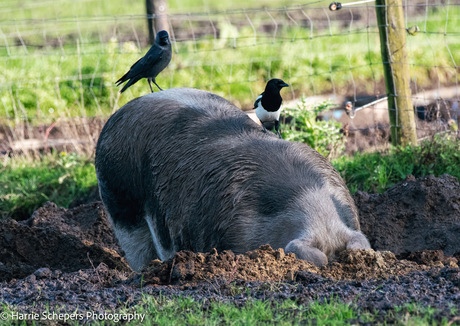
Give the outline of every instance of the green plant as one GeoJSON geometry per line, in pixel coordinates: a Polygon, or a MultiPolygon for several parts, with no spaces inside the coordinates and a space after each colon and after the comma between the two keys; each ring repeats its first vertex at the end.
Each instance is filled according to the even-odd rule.
{"type": "Polygon", "coordinates": [[[319,119],[320,113],[334,105],[329,102],[323,102],[311,107],[307,106],[305,98],[303,96],[296,109],[285,109],[285,115],[283,119],[282,133],[284,139],[291,141],[296,141],[306,143],[313,148],[326,157],[332,157],[337,154],[342,152],[344,148],[344,141],[340,130],[341,124],[335,121],[327,121],[319,119]]]}
{"type": "Polygon", "coordinates": [[[391,148],[385,153],[367,153],[363,154],[357,153],[352,157],[342,157],[334,159],[332,163],[336,169],[340,172],[345,182],[352,193],[358,190],[372,192],[382,192],[398,182],[404,180],[408,175],[412,175],[417,178],[431,174],[438,176],[445,174],[449,174],[460,179],[460,140],[447,136],[436,135],[432,139],[423,141],[418,146],[411,146],[391,148]]]}

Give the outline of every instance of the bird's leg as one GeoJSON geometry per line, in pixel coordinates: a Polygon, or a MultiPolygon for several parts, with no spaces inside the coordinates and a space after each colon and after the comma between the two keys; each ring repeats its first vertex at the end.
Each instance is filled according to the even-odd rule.
{"type": "Polygon", "coordinates": [[[279,120],[275,120],[275,128],[276,132],[281,140],[281,138],[282,138],[280,133],[279,128],[280,125],[279,120]]]}
{"type": "Polygon", "coordinates": [[[146,79],[148,80],[148,83],[150,87],[152,93],[153,93],[153,89],[151,85],[151,78],[146,79]]]}
{"type": "Polygon", "coordinates": [[[263,131],[265,134],[267,131],[262,121],[259,119],[260,123],[261,122],[263,128],[262,132],[263,131]]]}
{"type": "Polygon", "coordinates": [[[153,83],[157,86],[160,91],[162,91],[162,90],[158,85],[155,80],[155,78],[153,78],[153,83]]]}

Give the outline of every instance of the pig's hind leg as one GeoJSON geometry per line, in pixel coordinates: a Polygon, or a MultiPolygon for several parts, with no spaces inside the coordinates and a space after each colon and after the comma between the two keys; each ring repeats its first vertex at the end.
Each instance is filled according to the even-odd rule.
{"type": "Polygon", "coordinates": [[[301,259],[306,260],[313,263],[317,266],[327,265],[328,261],[327,256],[321,251],[315,247],[311,246],[310,241],[303,239],[296,239],[289,242],[285,248],[285,253],[294,253],[297,258],[301,259]]]}
{"type": "Polygon", "coordinates": [[[151,233],[147,222],[144,217],[145,213],[142,206],[133,200],[127,200],[125,194],[115,193],[104,184],[99,177],[99,189],[100,195],[105,207],[105,211],[114,231],[116,237],[125,254],[125,257],[131,268],[136,271],[140,271],[144,267],[153,259],[157,258],[151,233]]]}
{"type": "Polygon", "coordinates": [[[359,231],[352,231],[350,238],[347,243],[346,248],[349,249],[370,249],[371,247],[369,242],[365,236],[364,235],[364,234],[359,231]]]}

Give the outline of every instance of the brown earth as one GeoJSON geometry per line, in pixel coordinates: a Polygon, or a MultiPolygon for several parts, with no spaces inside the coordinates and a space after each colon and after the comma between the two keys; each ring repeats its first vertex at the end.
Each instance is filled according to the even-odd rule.
{"type": "Polygon", "coordinates": [[[32,273],[37,269],[43,267],[65,271],[73,271],[90,268],[103,262],[109,267],[124,270],[130,270],[119,255],[120,251],[109,225],[104,215],[102,206],[100,202],[81,206],[73,211],[58,207],[53,203],[48,202],[36,211],[28,220],[19,222],[12,219],[0,223],[0,280],[8,280],[12,278],[23,278],[32,273]]]}
{"type": "Polygon", "coordinates": [[[339,255],[336,261],[320,268],[283,251],[266,245],[242,255],[235,255],[231,251],[200,253],[185,251],[178,252],[173,259],[163,262],[155,259],[142,274],[131,271],[124,260],[105,216],[101,202],[97,201],[69,209],[60,208],[49,202],[39,209],[26,221],[9,220],[0,222],[0,302],[10,305],[23,312],[42,311],[46,308],[65,307],[65,311],[96,311],[113,310],[136,304],[144,294],[168,296],[185,295],[209,303],[217,300],[241,305],[251,298],[268,299],[273,302],[291,299],[303,304],[315,299],[330,299],[334,296],[346,302],[354,302],[359,309],[366,311],[377,310],[383,321],[388,319],[386,312],[394,306],[415,301],[440,309],[432,318],[439,320],[444,317],[453,318],[452,306],[460,310],[460,271],[457,260],[460,256],[460,184],[456,178],[446,175],[437,178],[431,176],[419,179],[409,179],[380,194],[357,193],[354,197],[360,211],[362,230],[368,237],[374,250],[360,251],[346,250],[339,255]]]}
{"type": "Polygon", "coordinates": [[[391,188],[382,194],[369,194],[362,192],[357,192],[354,196],[354,200],[359,208],[362,231],[367,235],[372,247],[377,250],[389,250],[398,255],[403,255],[422,250],[442,250],[449,255],[460,254],[460,188],[458,179],[449,175],[443,175],[438,178],[431,176],[416,179],[411,175],[406,180],[391,188]]]}

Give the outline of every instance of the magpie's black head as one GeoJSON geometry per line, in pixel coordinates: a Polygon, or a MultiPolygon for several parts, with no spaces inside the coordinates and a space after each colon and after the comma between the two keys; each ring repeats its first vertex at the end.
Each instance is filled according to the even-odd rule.
{"type": "Polygon", "coordinates": [[[272,79],[270,80],[269,80],[266,86],[266,90],[275,90],[275,89],[279,91],[280,90],[284,87],[289,87],[289,85],[282,80],[280,79],[272,79]]]}
{"type": "Polygon", "coordinates": [[[161,45],[166,45],[170,43],[168,32],[164,30],[163,30],[159,32],[158,32],[156,37],[156,41],[161,45]]]}

